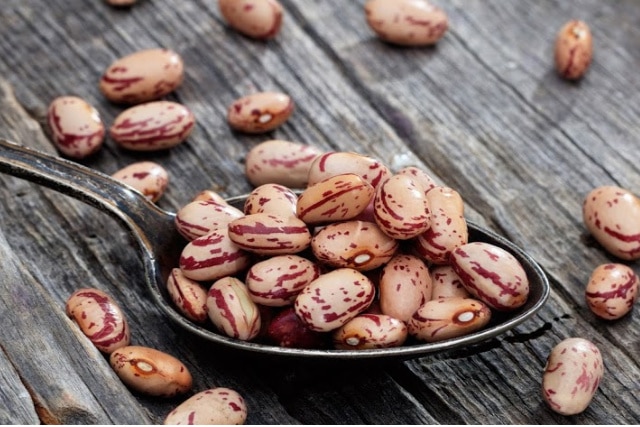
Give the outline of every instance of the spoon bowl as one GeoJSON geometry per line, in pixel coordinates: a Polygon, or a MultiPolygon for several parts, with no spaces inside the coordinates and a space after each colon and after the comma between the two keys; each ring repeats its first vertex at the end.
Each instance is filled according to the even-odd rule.
{"type": "MultiPolygon", "coordinates": [[[[242,341],[225,336],[215,331],[212,325],[199,325],[186,318],[176,309],[166,289],[166,281],[171,269],[177,266],[180,254],[187,242],[177,231],[175,224],[175,214],[161,209],[139,192],[107,175],[68,160],[53,156],[0,139],[0,172],[22,178],[47,187],[96,207],[121,221],[129,230],[138,243],[144,265],[145,282],[154,301],[167,316],[185,330],[215,344],[259,356],[304,359],[409,359],[437,352],[463,348],[494,338],[512,329],[533,316],[545,304],[550,292],[549,283],[541,267],[524,251],[508,240],[469,221],[469,240],[487,242],[503,248],[515,256],[525,269],[530,283],[530,292],[527,302],[519,309],[506,313],[495,313],[489,325],[477,332],[460,337],[433,343],[417,342],[395,348],[363,350],[303,349],[287,348],[255,342],[242,341]]],[[[227,199],[228,203],[242,209],[246,195],[227,199]]]]}

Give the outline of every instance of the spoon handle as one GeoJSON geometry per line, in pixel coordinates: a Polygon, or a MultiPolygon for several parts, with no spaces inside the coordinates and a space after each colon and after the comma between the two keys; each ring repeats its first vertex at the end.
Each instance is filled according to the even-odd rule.
{"type": "Polygon", "coordinates": [[[24,179],[49,188],[84,202],[110,214],[123,222],[137,235],[146,235],[158,227],[165,226],[173,214],[163,211],[141,193],[127,186],[105,174],[66,159],[49,155],[40,151],[28,148],[0,138],[0,172],[24,179]]]}

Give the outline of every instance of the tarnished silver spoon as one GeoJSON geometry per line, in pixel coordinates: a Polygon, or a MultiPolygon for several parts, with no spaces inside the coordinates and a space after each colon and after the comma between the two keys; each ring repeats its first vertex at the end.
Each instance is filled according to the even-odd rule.
{"type": "MultiPolygon", "coordinates": [[[[470,241],[483,241],[497,245],[511,252],[522,264],[528,276],[530,284],[529,298],[524,306],[513,312],[500,314],[483,330],[461,337],[434,343],[418,343],[393,348],[364,350],[295,349],[233,339],[190,321],[175,308],[166,290],[166,281],[170,270],[178,265],[179,256],[186,242],[178,233],[174,224],[175,214],[163,210],[140,193],[105,174],[65,159],[27,148],[0,138],[0,172],[22,178],[47,187],[91,205],[113,216],[125,225],[138,243],[144,265],[145,279],[153,299],[169,318],[185,329],[211,342],[238,350],[268,356],[321,359],[409,359],[437,352],[461,348],[485,341],[504,333],[532,317],[545,303],[549,295],[549,284],[545,274],[538,264],[526,253],[507,239],[468,221],[470,241]]],[[[229,204],[242,208],[246,195],[228,199],[229,204]]]]}

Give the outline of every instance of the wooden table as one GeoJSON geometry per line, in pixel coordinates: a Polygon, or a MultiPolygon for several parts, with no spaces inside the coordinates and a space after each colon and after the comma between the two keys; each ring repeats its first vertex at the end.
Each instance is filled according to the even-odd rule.
{"type": "Polygon", "coordinates": [[[267,139],[276,138],[312,144],[324,150],[354,151],[379,158],[392,168],[414,163],[463,195],[467,217],[498,232],[528,251],[546,271],[552,286],[551,298],[538,314],[515,329],[473,349],[434,354],[412,360],[373,365],[282,363],[238,356],[183,332],[155,307],[145,287],[139,253],[127,230],[106,214],[73,199],[13,177],[0,176],[0,320],[0,423],[158,424],[181,399],[148,398],[131,392],[116,378],[105,357],[92,347],[63,312],[66,299],[78,287],[102,288],[120,302],[132,327],[132,341],[171,353],[184,361],[194,375],[194,391],[217,386],[232,387],[245,397],[249,410],[247,424],[415,424],[419,423],[490,424],[640,423],[640,314],[637,308],[619,321],[599,321],[586,306],[583,291],[594,267],[613,260],[590,238],[582,222],[581,205],[585,194],[596,186],[614,184],[636,192],[640,186],[640,97],[640,4],[635,1],[566,1],[466,0],[438,1],[450,17],[450,30],[434,48],[401,48],[378,41],[364,21],[363,0],[281,0],[287,14],[277,39],[263,43],[239,35],[224,25],[215,0],[141,0],[131,9],[116,9],[99,0],[4,0],[0,9],[0,136],[55,154],[45,123],[46,106],[57,95],[79,95],[98,108],[108,125],[123,108],[103,99],[96,82],[114,59],[143,48],[168,47],[180,52],[186,64],[185,82],[169,99],[186,104],[197,116],[197,126],[187,142],[165,153],[134,154],[120,149],[108,138],[99,154],[80,163],[110,174],[132,162],[147,159],[163,164],[170,173],[171,185],[158,205],[174,212],[205,187],[228,197],[252,190],[243,175],[243,158],[250,148],[267,139]],[[551,348],[567,337],[584,337],[596,343],[604,355],[605,377],[588,410],[567,418],[550,411],[541,399],[541,373],[551,348]],[[292,95],[297,107],[288,123],[269,134],[251,136],[232,132],[225,121],[226,109],[234,99],[258,90],[278,90],[292,95]],[[585,79],[575,83],[560,80],[552,68],[553,44],[557,30],[570,18],[584,19],[591,26],[595,45],[594,61],[585,79]]]}

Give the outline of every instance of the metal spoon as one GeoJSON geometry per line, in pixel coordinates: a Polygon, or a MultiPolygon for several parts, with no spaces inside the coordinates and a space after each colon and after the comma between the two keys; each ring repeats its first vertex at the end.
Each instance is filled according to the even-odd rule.
{"type": "MultiPolygon", "coordinates": [[[[468,221],[470,241],[485,241],[501,247],[509,251],[520,261],[528,275],[530,286],[530,294],[526,304],[514,312],[499,314],[485,329],[469,335],[434,343],[420,343],[393,348],[365,350],[340,350],[284,348],[260,343],[246,342],[230,338],[192,322],[180,314],[174,306],[166,290],[166,280],[171,269],[177,266],[180,253],[186,242],[178,233],[174,224],[175,214],[161,209],[139,192],[104,174],[68,160],[53,156],[0,139],[0,172],[16,176],[50,188],[84,202],[110,214],[126,226],[139,244],[143,261],[146,282],[153,298],[166,315],[183,328],[209,341],[238,350],[266,356],[331,359],[405,359],[422,356],[432,353],[470,346],[495,337],[513,328],[533,316],[546,303],[550,290],[548,280],[539,265],[526,253],[509,241],[468,221]]],[[[247,196],[240,196],[227,200],[231,204],[241,208],[247,196]]]]}

